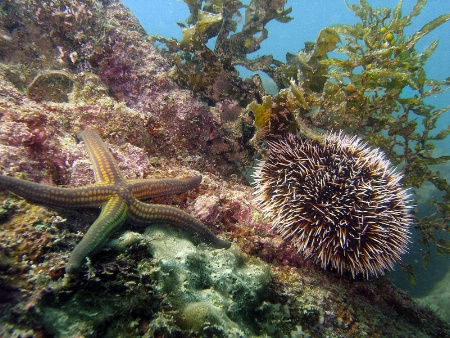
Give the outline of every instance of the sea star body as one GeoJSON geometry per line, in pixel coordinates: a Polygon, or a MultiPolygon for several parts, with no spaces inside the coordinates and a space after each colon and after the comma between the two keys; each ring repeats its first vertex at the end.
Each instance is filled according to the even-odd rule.
{"type": "Polygon", "coordinates": [[[88,130],[78,132],[77,137],[84,142],[93,165],[96,184],[73,188],[65,188],[35,183],[7,176],[0,175],[0,190],[8,190],[27,199],[46,205],[75,208],[86,208],[101,207],[100,215],[72,252],[66,267],[66,272],[70,274],[79,269],[84,259],[92,255],[102,247],[110,236],[114,232],[126,222],[138,225],[145,225],[151,223],[167,223],[187,231],[213,247],[218,248],[228,248],[230,243],[218,238],[205,226],[199,221],[187,213],[177,208],[165,205],[144,203],[138,200],[185,192],[198,186],[201,181],[201,176],[196,176],[185,180],[171,179],[154,180],[150,179],[142,179],[126,180],[121,173],[112,155],[96,132],[88,130]]]}

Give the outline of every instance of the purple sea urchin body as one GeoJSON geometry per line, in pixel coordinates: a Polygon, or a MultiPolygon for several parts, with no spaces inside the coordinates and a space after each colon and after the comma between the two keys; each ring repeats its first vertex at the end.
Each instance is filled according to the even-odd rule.
{"type": "Polygon", "coordinates": [[[342,134],[327,133],[322,143],[307,139],[300,139],[292,135],[276,141],[269,141],[270,154],[267,160],[260,163],[254,175],[255,196],[267,217],[272,220],[274,228],[284,240],[292,242],[300,252],[325,268],[335,269],[341,274],[348,271],[354,276],[361,273],[365,277],[382,275],[386,269],[392,269],[393,265],[407,249],[410,234],[408,229],[412,221],[410,196],[400,183],[402,175],[397,173],[381,151],[369,147],[358,138],[342,134]]]}

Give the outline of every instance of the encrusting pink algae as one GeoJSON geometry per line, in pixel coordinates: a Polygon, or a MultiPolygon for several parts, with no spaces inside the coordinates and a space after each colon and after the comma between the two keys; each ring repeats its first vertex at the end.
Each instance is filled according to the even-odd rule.
{"type": "Polygon", "coordinates": [[[85,129],[96,130],[112,153],[126,179],[143,178],[181,178],[202,175],[200,187],[180,194],[154,198],[151,202],[175,206],[193,215],[217,235],[233,243],[230,249],[214,249],[191,242],[186,234],[163,225],[151,225],[146,229],[125,225],[77,276],[67,282],[64,270],[69,254],[98,216],[98,211],[45,207],[28,202],[6,191],[0,191],[0,337],[73,337],[77,336],[242,337],[262,336],[321,337],[443,337],[450,334],[450,326],[429,310],[420,306],[385,278],[370,280],[356,279],[324,270],[297,254],[297,250],[270,230],[272,226],[263,219],[249,185],[234,163],[246,161],[247,152],[227,136],[231,122],[237,115],[233,105],[211,109],[188,90],[180,88],[169,76],[171,66],[151,43],[139,23],[119,1],[69,1],[47,2],[29,0],[19,3],[8,1],[2,4],[0,32],[0,174],[44,184],[73,187],[93,183],[93,173],[84,147],[76,142],[76,132],[85,129]]]}

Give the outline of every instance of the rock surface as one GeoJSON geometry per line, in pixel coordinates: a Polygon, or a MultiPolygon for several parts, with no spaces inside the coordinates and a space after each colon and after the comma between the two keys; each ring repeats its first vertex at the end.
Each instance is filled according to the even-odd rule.
{"type": "MultiPolygon", "coordinates": [[[[28,0],[19,3],[9,1],[1,3],[0,86],[0,173],[47,184],[76,186],[93,182],[93,176],[84,147],[76,144],[75,133],[81,129],[96,129],[104,139],[127,178],[204,176],[202,184],[198,189],[179,195],[154,199],[156,203],[166,203],[185,209],[221,236],[233,242],[232,248],[226,251],[194,246],[185,235],[163,226],[151,226],[146,229],[123,228],[111,241],[110,245],[95,256],[79,277],[68,284],[64,283],[64,267],[70,252],[98,215],[96,210],[53,209],[30,204],[7,192],[0,192],[0,337],[143,336],[183,337],[188,336],[248,337],[253,336],[328,337],[442,337],[450,335],[450,327],[430,311],[423,308],[384,278],[370,281],[356,280],[325,271],[298,256],[294,250],[272,233],[253,202],[251,189],[232,162],[228,162],[218,149],[232,150],[222,132],[216,109],[210,109],[188,91],[180,88],[170,79],[170,66],[150,42],[138,22],[118,1],[73,1],[45,2],[28,0]]],[[[236,156],[227,157],[238,162],[241,149],[236,149],[236,156]]]]}

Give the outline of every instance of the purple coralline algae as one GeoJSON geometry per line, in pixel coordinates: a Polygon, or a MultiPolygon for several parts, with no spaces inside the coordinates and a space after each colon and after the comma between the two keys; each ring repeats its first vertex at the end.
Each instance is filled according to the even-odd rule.
{"type": "Polygon", "coordinates": [[[192,214],[216,234],[234,243],[228,250],[193,245],[184,234],[160,225],[138,230],[132,225],[119,231],[76,278],[64,280],[64,269],[71,251],[98,216],[98,211],[49,208],[30,203],[6,191],[0,191],[0,337],[156,336],[161,337],[241,337],[264,336],[319,337],[376,337],[393,336],[442,337],[450,335],[449,325],[396,288],[385,278],[374,280],[357,280],[321,269],[297,254],[296,250],[274,233],[252,198],[252,191],[236,164],[245,162],[245,150],[223,131],[240,133],[232,122],[240,111],[232,100],[209,107],[191,93],[175,84],[170,75],[171,67],[152,44],[135,18],[119,1],[5,1],[0,4],[0,173],[44,184],[63,186],[80,186],[94,182],[92,171],[85,148],[77,144],[75,133],[82,129],[96,129],[109,148],[126,178],[180,178],[202,175],[203,181],[198,188],[178,195],[158,197],[151,202],[173,205],[192,214]]]}

